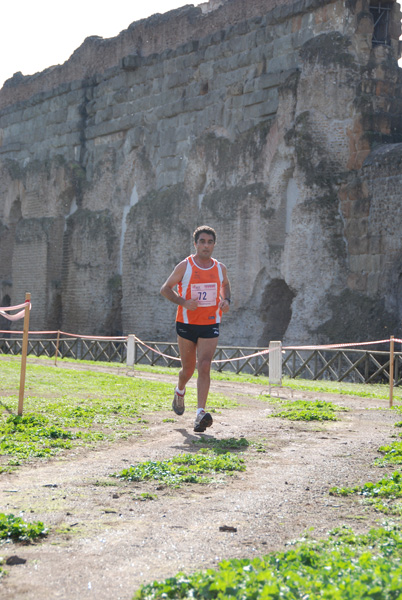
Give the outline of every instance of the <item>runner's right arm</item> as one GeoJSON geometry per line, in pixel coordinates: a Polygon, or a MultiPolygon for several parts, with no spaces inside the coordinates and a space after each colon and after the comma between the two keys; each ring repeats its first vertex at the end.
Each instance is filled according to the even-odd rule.
{"type": "Polygon", "coordinates": [[[160,290],[161,295],[163,296],[173,303],[177,305],[181,305],[188,310],[196,310],[198,306],[198,301],[191,299],[185,299],[180,296],[173,288],[177,286],[182,279],[185,273],[186,269],[186,259],[176,266],[174,270],[163,285],[160,290]]]}

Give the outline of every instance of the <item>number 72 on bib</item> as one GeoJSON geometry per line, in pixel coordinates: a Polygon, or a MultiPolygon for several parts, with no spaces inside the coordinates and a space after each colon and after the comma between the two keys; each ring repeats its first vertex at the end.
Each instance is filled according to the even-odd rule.
{"type": "Polygon", "coordinates": [[[198,301],[199,307],[207,307],[216,305],[217,299],[217,283],[211,283],[209,284],[191,284],[191,298],[198,301]]]}

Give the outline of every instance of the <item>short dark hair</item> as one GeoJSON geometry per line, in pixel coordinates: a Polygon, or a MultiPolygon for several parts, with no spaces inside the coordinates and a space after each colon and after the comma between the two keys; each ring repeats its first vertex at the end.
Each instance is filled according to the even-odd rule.
{"type": "Polygon", "coordinates": [[[214,229],[208,226],[204,225],[199,227],[194,231],[193,235],[194,243],[197,243],[200,235],[202,234],[200,233],[205,233],[214,237],[214,243],[216,243],[216,233],[214,229]]]}

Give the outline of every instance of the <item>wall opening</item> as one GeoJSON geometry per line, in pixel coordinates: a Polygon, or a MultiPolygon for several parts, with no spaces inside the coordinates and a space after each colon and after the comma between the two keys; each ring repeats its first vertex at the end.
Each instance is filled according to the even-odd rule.
{"type": "Polygon", "coordinates": [[[10,224],[14,224],[14,225],[18,223],[22,217],[22,213],[21,202],[19,198],[17,198],[13,203],[11,207],[9,218],[10,224]]]}
{"type": "Polygon", "coordinates": [[[372,46],[381,45],[391,45],[390,29],[391,15],[393,4],[392,2],[385,2],[381,0],[371,0],[370,5],[370,11],[373,17],[374,24],[374,28],[372,42],[372,46]]]}
{"type": "Polygon", "coordinates": [[[283,279],[273,279],[266,287],[263,296],[260,309],[261,313],[262,321],[266,323],[258,343],[261,346],[267,346],[271,340],[275,340],[282,341],[289,325],[292,314],[291,304],[295,295],[283,279]]]}

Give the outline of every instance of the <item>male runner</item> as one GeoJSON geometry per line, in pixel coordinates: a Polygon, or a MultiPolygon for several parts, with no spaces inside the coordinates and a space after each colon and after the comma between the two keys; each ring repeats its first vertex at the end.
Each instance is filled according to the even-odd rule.
{"type": "Polygon", "coordinates": [[[210,227],[202,226],[196,229],[193,234],[195,253],[179,263],[159,291],[165,298],[178,305],[176,320],[176,329],[178,336],[178,343],[182,366],[174,396],[172,407],[176,414],[181,415],[185,412],[184,398],[186,385],[192,376],[197,363],[198,372],[197,389],[198,408],[193,431],[202,432],[213,423],[212,415],[205,410],[210,383],[210,373],[211,363],[217,346],[221,314],[229,312],[230,302],[230,285],[227,275],[226,267],[211,257],[216,243],[216,231],[210,227]],[[173,289],[176,285],[178,292],[173,289]]]}

